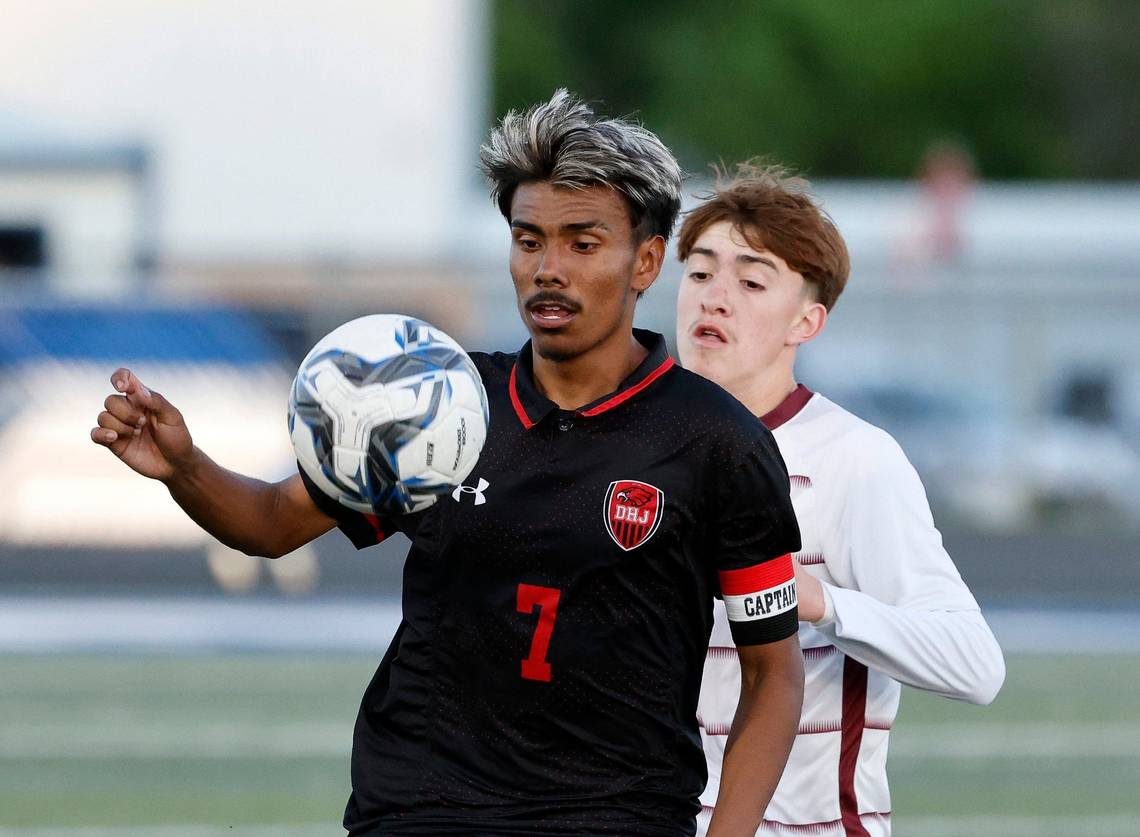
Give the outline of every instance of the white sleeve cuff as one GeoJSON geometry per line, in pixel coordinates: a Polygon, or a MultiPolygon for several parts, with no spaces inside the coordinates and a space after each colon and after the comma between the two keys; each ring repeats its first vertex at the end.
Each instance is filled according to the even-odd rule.
{"type": "Polygon", "coordinates": [[[835,622],[835,609],[832,597],[830,591],[830,585],[826,583],[821,582],[821,586],[825,603],[825,607],[824,614],[817,620],[811,623],[815,627],[822,627],[830,625],[835,622]]]}

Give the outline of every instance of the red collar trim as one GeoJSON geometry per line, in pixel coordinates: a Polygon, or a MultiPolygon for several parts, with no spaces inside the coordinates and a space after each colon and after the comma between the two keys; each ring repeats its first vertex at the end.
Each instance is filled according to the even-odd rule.
{"type": "MultiPolygon", "coordinates": [[[[663,375],[676,364],[671,357],[666,357],[662,363],[637,384],[619,393],[602,403],[579,413],[585,417],[593,417],[614,408],[639,393],[663,375]]],[[[508,387],[510,399],[515,413],[525,429],[529,430],[535,423],[528,415],[519,396],[517,386],[517,362],[512,368],[509,378],[508,387]]]]}
{"type": "Polygon", "coordinates": [[[581,416],[592,417],[618,406],[647,387],[664,374],[675,365],[672,357],[666,357],[662,363],[637,384],[619,393],[606,401],[580,413],[581,416]]]}
{"type": "Polygon", "coordinates": [[[525,429],[529,430],[534,424],[527,414],[518,395],[516,378],[517,374],[517,363],[512,367],[509,379],[509,394],[511,402],[517,416],[525,429]]]}
{"type": "MultiPolygon", "coordinates": [[[[574,412],[577,416],[591,418],[613,409],[639,394],[670,370],[675,364],[668,354],[664,338],[659,334],[634,328],[633,335],[649,353],[631,374],[622,381],[623,388],[582,407],[574,412]]],[[[525,429],[531,429],[553,412],[558,412],[557,405],[537,392],[533,379],[532,362],[532,345],[529,340],[520,351],[511,369],[508,380],[508,392],[511,404],[516,416],[525,429]]]]}
{"type": "Polygon", "coordinates": [[[364,514],[363,516],[372,527],[376,536],[376,543],[379,543],[385,540],[388,536],[378,517],[371,514],[364,514]]]}
{"type": "Polygon", "coordinates": [[[778,406],[768,413],[761,417],[761,421],[770,431],[774,430],[791,419],[803,409],[814,394],[811,390],[800,383],[778,406]]]}

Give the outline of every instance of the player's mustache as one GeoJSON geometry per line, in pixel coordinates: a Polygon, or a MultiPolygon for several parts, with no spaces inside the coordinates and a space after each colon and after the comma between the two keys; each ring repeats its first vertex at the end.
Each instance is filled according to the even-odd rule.
{"type": "Polygon", "coordinates": [[[548,305],[555,304],[560,306],[571,312],[578,312],[580,309],[580,305],[568,297],[555,291],[545,290],[537,293],[527,301],[525,307],[529,310],[541,305],[548,305]]]}

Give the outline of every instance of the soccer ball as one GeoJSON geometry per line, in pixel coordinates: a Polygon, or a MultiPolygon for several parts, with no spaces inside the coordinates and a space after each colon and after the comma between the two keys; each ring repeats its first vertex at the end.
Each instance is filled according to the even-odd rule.
{"type": "Polygon", "coordinates": [[[300,365],[290,395],[288,415],[290,435],[300,467],[322,491],[350,509],[369,514],[397,514],[414,512],[429,507],[443,493],[462,483],[474,467],[486,437],[489,420],[488,398],[476,367],[464,350],[445,333],[416,318],[384,313],[362,317],[341,325],[317,343],[300,365]]]}

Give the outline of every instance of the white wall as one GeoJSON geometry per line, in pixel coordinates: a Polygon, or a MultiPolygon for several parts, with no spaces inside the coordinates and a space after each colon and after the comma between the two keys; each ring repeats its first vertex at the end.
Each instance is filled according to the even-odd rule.
{"type": "Polygon", "coordinates": [[[26,224],[44,228],[47,233],[48,281],[56,292],[75,296],[96,297],[112,295],[129,285],[139,244],[139,197],[137,185],[129,174],[111,169],[86,171],[6,170],[0,165],[0,224],[26,224]]]}
{"type": "Polygon", "coordinates": [[[471,202],[484,200],[474,167],[484,117],[484,0],[286,2],[265,0],[102,0],[98,4],[79,0],[0,0],[0,125],[22,120],[48,127],[55,137],[148,140],[155,150],[161,211],[157,227],[161,253],[173,260],[344,257],[413,259],[450,254],[459,244],[447,238],[471,202]]]}

